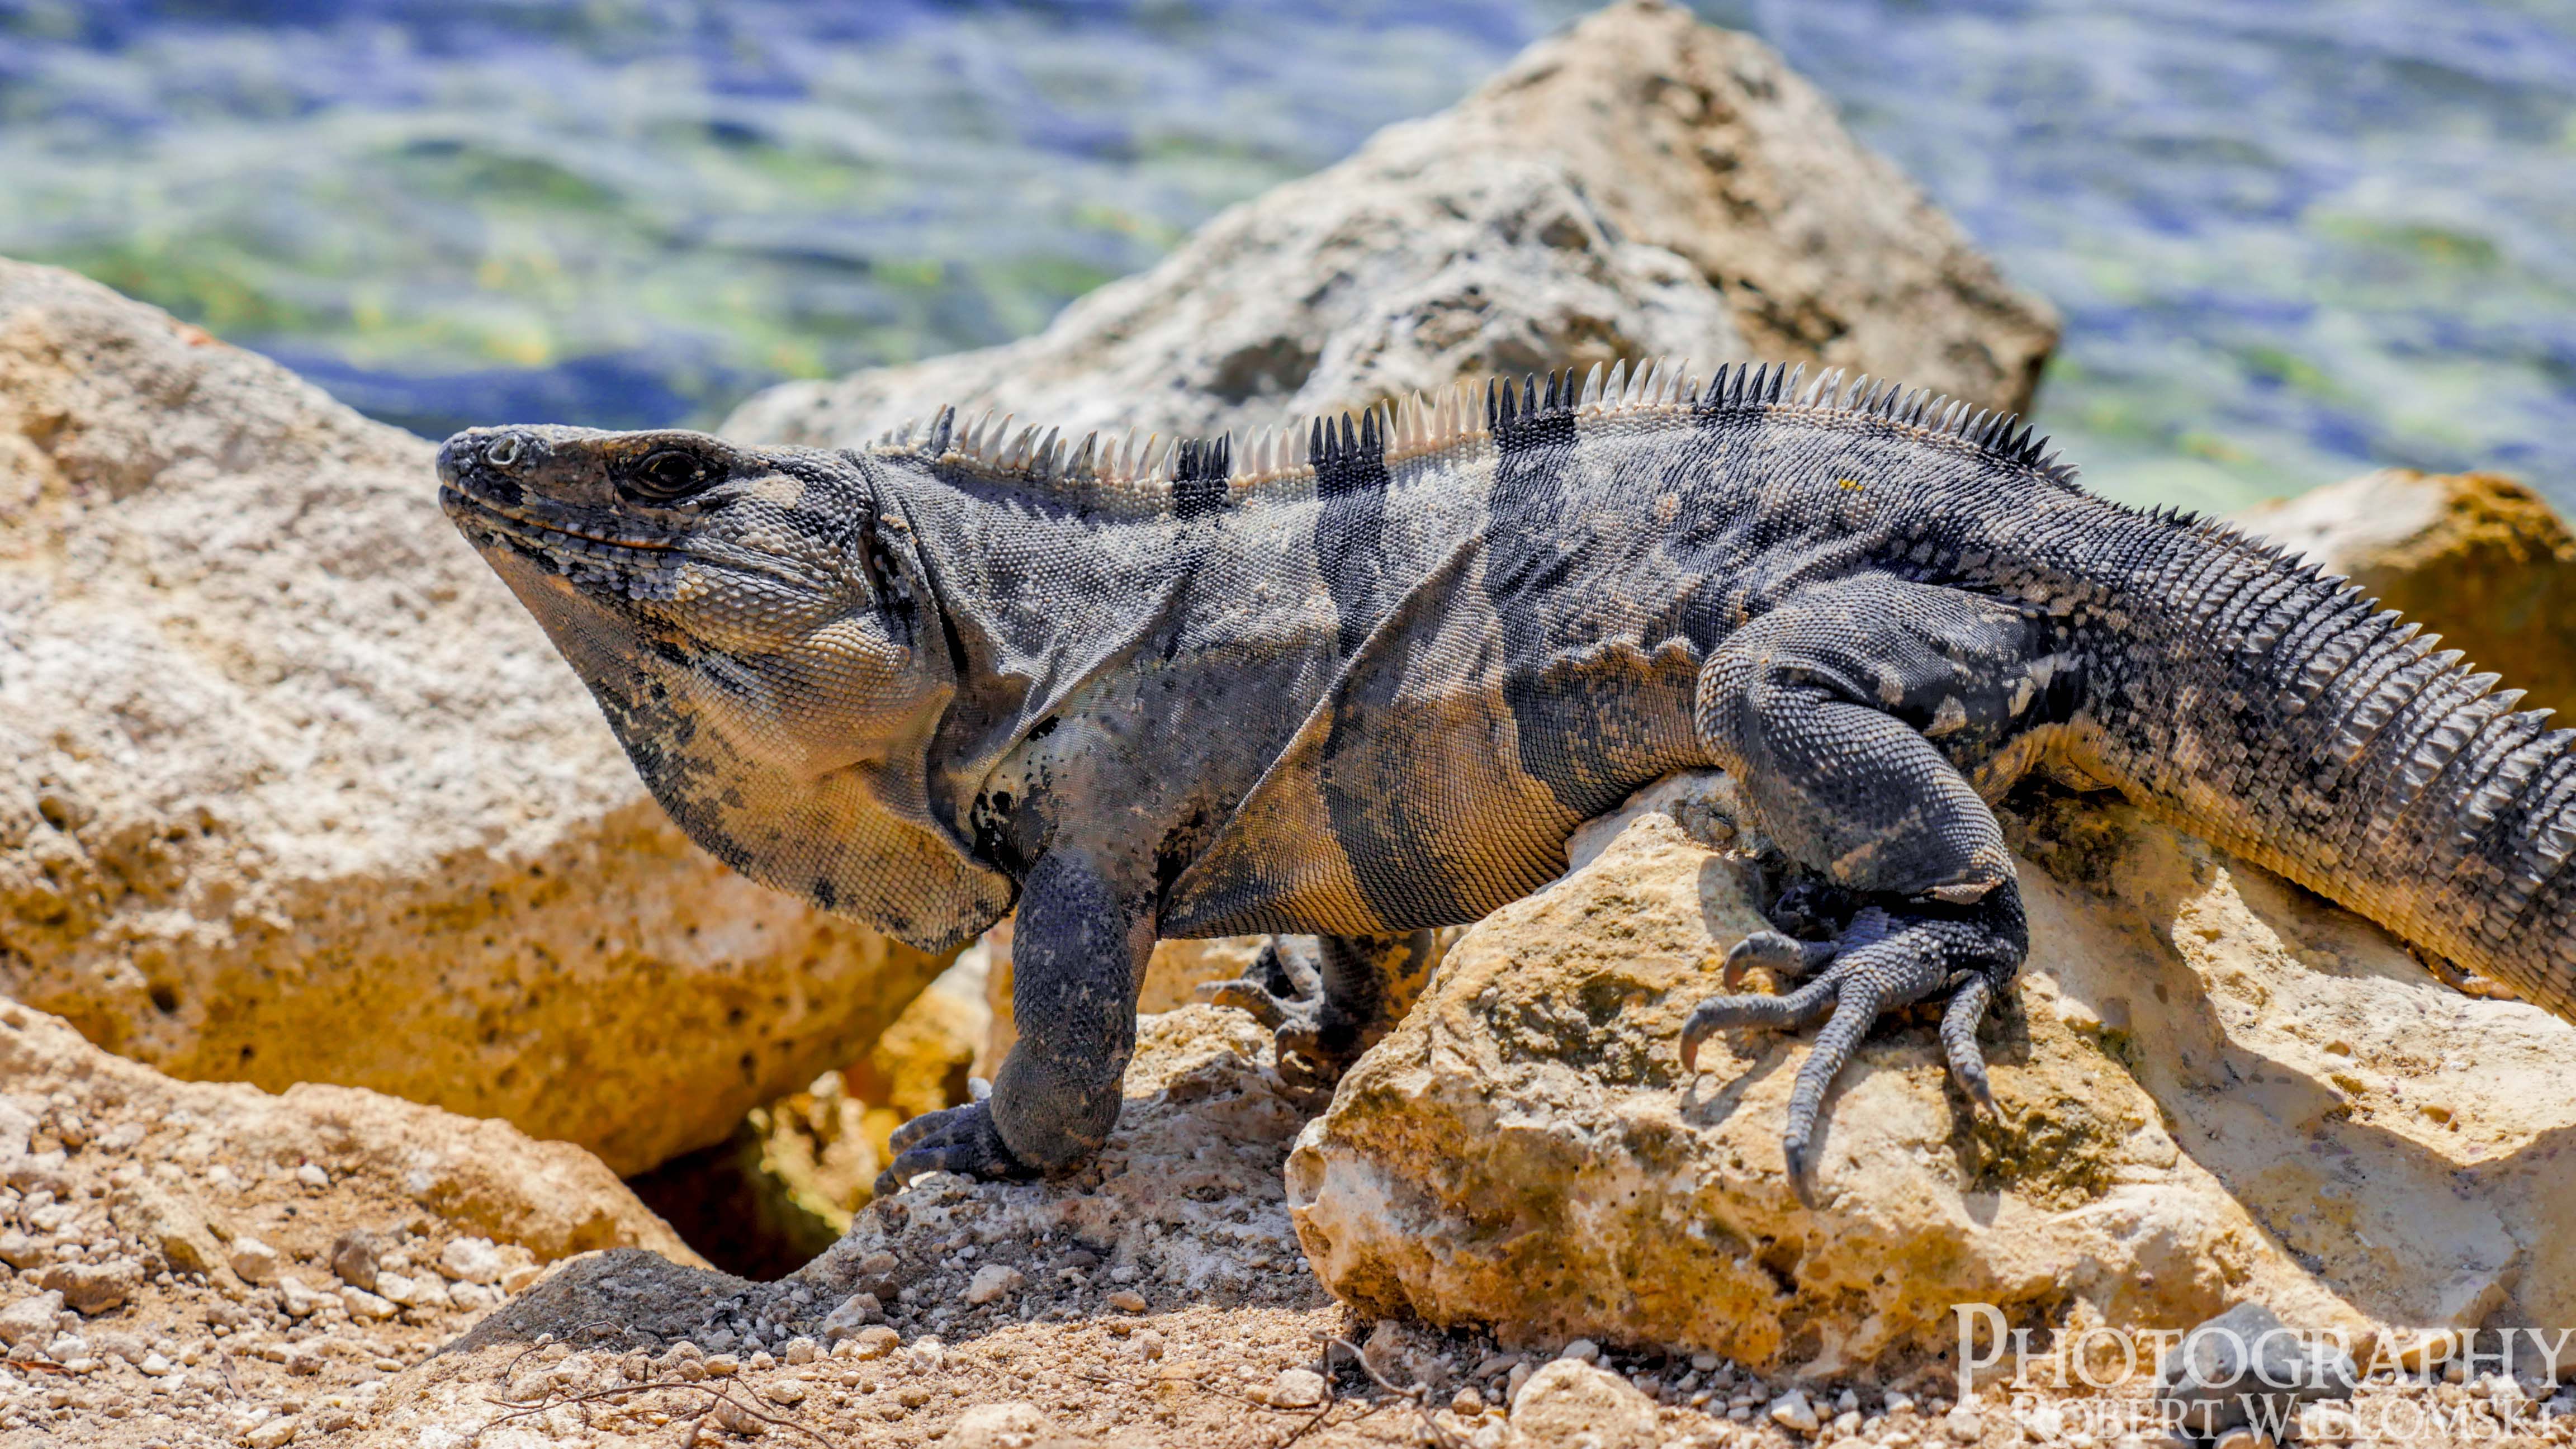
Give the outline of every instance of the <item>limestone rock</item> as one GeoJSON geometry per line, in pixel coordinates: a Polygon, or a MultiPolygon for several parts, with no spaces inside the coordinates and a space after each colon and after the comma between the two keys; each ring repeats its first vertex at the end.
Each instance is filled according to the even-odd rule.
{"type": "MultiPolygon", "coordinates": [[[[833,1443],[886,1443],[894,1421],[908,1444],[985,1431],[967,1412],[1045,1389],[1046,1439],[1121,1438],[1109,1429],[1141,1403],[1164,1415],[1155,1442],[1239,1431],[1245,1396],[1190,1387],[1195,1374],[1221,1372],[1229,1382],[1271,1384],[1313,1361],[1318,1331],[1342,1332],[1342,1316],[1299,1261],[1279,1170],[1301,1119],[1272,1063],[1268,1036],[1239,1011],[1194,1005],[1142,1019],[1122,1117],[1094,1168],[1038,1182],[980,1183],[936,1173],[858,1212],[849,1234],[818,1260],[779,1282],[753,1283],[623,1250],[585,1256],[506,1304],[436,1358],[396,1376],[352,1445],[393,1449],[486,1423],[497,1389],[541,1335],[580,1345],[586,1324],[616,1323],[627,1339],[735,1358],[735,1380],[765,1395],[775,1380],[801,1377],[846,1388],[847,1394],[808,1394],[791,1417],[833,1443]],[[1138,1319],[1110,1309],[1131,1284],[1157,1287],[1153,1301],[1188,1305],[1138,1319]],[[800,1337],[831,1343],[830,1355],[807,1367],[771,1363],[800,1337]],[[1258,1346],[1258,1376],[1208,1363],[1258,1346]],[[1061,1407],[1080,1398],[1088,1423],[1061,1407]]],[[[601,1387],[630,1361],[614,1344],[565,1360],[548,1379],[522,1369],[516,1401],[555,1385],[601,1387]]],[[[644,1397],[640,1408],[680,1409],[680,1400],[644,1397]]]]}
{"type": "MultiPolygon", "coordinates": [[[[1590,864],[1470,930],[1413,1016],[1358,1064],[1293,1154],[1287,1173],[1299,1235],[1321,1279],[1360,1312],[1490,1324],[1518,1342],[1556,1343],[1578,1334],[1826,1375],[1951,1346],[1960,1301],[2049,1314],[2053,1323],[2187,1328],[2244,1299],[2365,1344],[2376,1326],[2576,1322],[2576,1269],[2559,1206],[2576,1194],[2576,1160],[2550,1150],[2576,1123],[2565,1074],[2576,1031],[2530,1006],[2468,998],[2439,983],[2376,927],[2119,806],[2060,798],[2017,827],[2034,949],[2011,1012],[1985,1032],[2002,1120],[1975,1122],[1946,1082],[1928,1017],[1877,1031],[1829,1098],[1811,1211],[1782,1176],[1780,1117],[1806,1038],[1732,1031],[1697,1081],[1680,1075],[1676,1045],[1682,1017],[1718,985],[1723,950],[1760,923],[1761,865],[1694,840],[1665,810],[1639,805],[1590,864]]],[[[1723,776],[1700,787],[1722,805],[1723,776]]]]}
{"type": "Polygon", "coordinates": [[[386,1367],[416,1361],[481,1318],[501,1299],[494,1283],[526,1282],[545,1264],[615,1246],[654,1262],[698,1260],[595,1157],[567,1143],[536,1142],[503,1122],[469,1119],[347,1087],[303,1086],[275,1096],[246,1085],[184,1082],[95,1048],[62,1020],[0,1001],[0,1164],[0,1225],[44,1247],[43,1259],[0,1276],[0,1338],[16,1361],[74,1370],[81,1392],[46,1403],[43,1381],[0,1376],[0,1441],[15,1444],[46,1424],[45,1441],[130,1449],[193,1437],[171,1427],[222,1434],[227,1421],[268,1423],[292,1416],[308,1440],[354,1421],[350,1395],[386,1367]],[[55,1332],[64,1311],[84,1315],[72,1335],[55,1332]],[[341,1283],[365,1277],[392,1297],[341,1283]]]}
{"type": "Polygon", "coordinates": [[[1701,25],[1677,8],[1631,0],[1538,45],[1447,113],[1385,129],[1348,161],[1220,214],[1156,268],[1082,297],[1040,335],[1002,347],[770,390],[738,409],[723,430],[744,438],[846,447],[944,403],[997,409],[1068,430],[1132,425],[1171,434],[1247,430],[1477,376],[1670,352],[1700,361],[1809,358],[1940,388],[1988,406],[2022,408],[2057,326],[2043,303],[2011,290],[1909,181],[1842,131],[1830,102],[1754,38],[1701,25]]]}
{"type": "Polygon", "coordinates": [[[1548,1363],[1531,1376],[1513,1399],[1509,1422],[1521,1443],[1535,1449],[1573,1449],[1587,1442],[1595,1449],[1650,1449],[1658,1443],[1656,1406],[1626,1381],[1587,1363],[1565,1358],[1548,1363]]]}
{"type": "Polygon", "coordinates": [[[56,1263],[32,1275],[32,1281],[40,1288],[61,1294],[66,1305],[88,1317],[111,1311],[125,1303],[141,1286],[142,1274],[138,1260],[120,1257],[105,1263],[56,1263]]]}
{"type": "Polygon", "coordinates": [[[1328,1386],[1322,1375],[1305,1368],[1284,1369],[1275,1377],[1266,1393],[1266,1401],[1272,1406],[1282,1408],[1310,1408],[1321,1404],[1325,1398],[1328,1386]]]}
{"type": "Polygon", "coordinates": [[[160,1268],[205,1275],[223,1270],[177,1261],[164,1245],[175,1226],[211,1256],[217,1237],[231,1277],[259,1287],[304,1264],[327,1276],[350,1254],[363,1216],[413,1224],[435,1220],[447,1241],[413,1270],[436,1281],[438,1262],[455,1263],[470,1281],[498,1280],[513,1251],[548,1260],[608,1246],[641,1246],[685,1262],[697,1259],[590,1154],[570,1144],[534,1141],[504,1122],[472,1119],[350,1088],[305,1085],[274,1096],[246,1085],[182,1082],[90,1046],[61,1019],[0,1002],[0,1091],[15,1101],[54,1101],[45,1122],[74,1113],[101,1130],[79,1151],[53,1150],[62,1201],[76,1202],[85,1181],[103,1186],[105,1226],[160,1268]],[[331,1184],[318,1192],[297,1175],[304,1166],[324,1167],[331,1184]]]}
{"type": "Polygon", "coordinates": [[[93,1041],[186,1078],[355,1084],[585,1144],[626,1172],[724,1135],[749,1107],[850,1058],[938,971],[940,962],[750,884],[687,843],[650,801],[571,671],[437,511],[429,443],[361,418],[281,369],[67,273],[0,261],[0,733],[19,744],[0,757],[0,992],[71,1020],[93,1041]]]}
{"type": "Polygon", "coordinates": [[[2437,475],[2392,468],[2248,509],[2237,520],[2249,530],[2294,548],[2440,634],[2478,666],[2501,673],[2508,684],[2529,691],[2524,705],[2576,712],[2576,638],[2567,625],[2576,615],[2576,537],[2545,500],[2512,479],[2490,474],[2437,475]]]}
{"type": "Polygon", "coordinates": [[[40,1343],[53,1336],[57,1315],[65,1309],[65,1299],[59,1291],[47,1290],[19,1298],[0,1311],[0,1343],[12,1347],[32,1341],[40,1343]]]}

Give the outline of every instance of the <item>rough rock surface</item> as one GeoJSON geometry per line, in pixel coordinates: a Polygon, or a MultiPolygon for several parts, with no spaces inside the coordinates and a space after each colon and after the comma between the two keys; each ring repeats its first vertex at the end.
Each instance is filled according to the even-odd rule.
{"type": "Polygon", "coordinates": [[[2576,711],[2576,537],[2543,499],[2512,479],[2490,474],[2431,475],[2411,470],[2385,470],[2249,509],[2237,518],[2247,529],[2298,549],[2410,617],[2425,619],[2469,659],[2530,693],[2526,706],[2576,711]]]}
{"type": "Polygon", "coordinates": [[[1157,267],[1081,298],[1041,334],[1010,345],[763,393],[735,413],[723,430],[748,439],[848,446],[947,402],[1079,430],[1119,425],[1202,435],[1274,425],[1296,414],[1354,407],[1461,378],[1664,353],[1715,360],[1805,358],[1903,378],[2001,408],[2023,408],[2057,328],[2045,304],[2010,289],[1907,178],[1847,136],[1826,99],[1754,38],[1698,24],[1678,8],[1630,0],[1538,45],[1447,113],[1386,129],[1348,161],[1221,214],[1157,267]]]}
{"type": "Polygon", "coordinates": [[[393,1371],[418,1361],[538,1277],[545,1263],[610,1247],[647,1250],[687,1263],[697,1259],[591,1155],[569,1144],[532,1141],[516,1129],[337,1086],[302,1086],[275,1097],[245,1085],[185,1083],[95,1049],[58,1018],[0,1002],[0,1263],[0,1343],[0,1443],[102,1446],[202,1443],[262,1432],[275,1442],[356,1422],[393,1371]]]}
{"type": "Polygon", "coordinates": [[[2576,1094],[2567,1090],[2576,1030],[2532,1007],[2459,995],[2370,924],[2114,804],[2042,795],[2019,829],[2034,948],[2012,1011],[1987,1033],[2000,1121],[1974,1122],[1945,1078],[1928,1020],[1874,1036],[1830,1098],[1812,1211],[1782,1175],[1781,1114],[1805,1039],[1732,1031],[1696,1081],[1682,1078],[1675,1048],[1683,1015],[1718,986],[1723,950],[1760,922],[1766,867],[1748,850],[1696,840],[1668,807],[1694,790],[1708,840],[1729,835],[1722,776],[1669,781],[1579,840],[1576,871],[1470,930],[1411,1019],[1359,1063],[1287,1167],[1300,1239],[1323,1282],[1361,1311],[1495,1325],[1508,1342],[1547,1343],[1574,1336],[1715,1352],[1756,1368],[1819,1375],[1916,1361],[1957,1341],[1951,1304],[1977,1300],[2063,1326],[2190,1327],[2247,1298],[2298,1324],[2368,1336],[2375,1326],[2576,1323],[2576,1270],[2562,1205],[2576,1199],[2576,1094]]]}
{"type": "Polygon", "coordinates": [[[0,755],[0,991],[73,1021],[89,1039],[187,1078],[357,1084],[588,1145],[623,1172],[724,1136],[750,1107],[851,1059],[937,972],[941,963],[745,882],[687,843],[648,799],[577,680],[436,509],[430,444],[359,417],[281,369],[67,273],[0,261],[0,735],[19,743],[0,755]]]}
{"type": "MultiPolygon", "coordinates": [[[[1211,1449],[1420,1444],[1428,1422],[1458,1445],[1575,1449],[1603,1426],[1578,1420],[1605,1403],[1639,1443],[1712,1442],[1776,1449],[1798,1442],[1774,1426],[1724,1418],[1740,1403],[1767,1402],[1772,1386],[1729,1367],[1658,1358],[1564,1365],[1498,1348],[1486,1335],[1356,1319],[1322,1292],[1297,1255],[1279,1170],[1301,1121],[1259,1031],[1238,1011],[1195,1005],[1143,1020],[1125,1113],[1098,1167],[1061,1182],[986,1185],[937,1174],[861,1211],[845,1241],[792,1279],[759,1285],[631,1252],[606,1252],[569,1263],[436,1357],[394,1377],[344,1444],[372,1449],[534,1449],[575,1439],[602,1446],[732,1443],[748,1428],[773,1443],[894,1446],[971,1443],[1189,1444],[1211,1449]]],[[[1883,1414],[1874,1394],[1868,1427],[1928,1437],[1947,1402],[1936,1398],[1883,1414]]]]}

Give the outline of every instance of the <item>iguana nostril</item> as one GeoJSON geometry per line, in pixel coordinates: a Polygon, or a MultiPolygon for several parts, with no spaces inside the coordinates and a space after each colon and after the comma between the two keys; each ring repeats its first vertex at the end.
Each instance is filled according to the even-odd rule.
{"type": "Polygon", "coordinates": [[[516,433],[504,435],[492,443],[486,450],[485,456],[488,462],[495,466],[506,468],[516,463],[521,456],[522,440],[516,433]]]}

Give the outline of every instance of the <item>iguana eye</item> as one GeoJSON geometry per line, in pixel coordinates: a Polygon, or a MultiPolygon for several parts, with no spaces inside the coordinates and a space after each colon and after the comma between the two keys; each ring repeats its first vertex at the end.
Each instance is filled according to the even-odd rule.
{"type": "Polygon", "coordinates": [[[631,480],[634,490],[648,498],[663,501],[676,500],[697,489],[706,480],[707,468],[698,456],[686,449],[666,448],[650,454],[632,471],[631,480]]]}

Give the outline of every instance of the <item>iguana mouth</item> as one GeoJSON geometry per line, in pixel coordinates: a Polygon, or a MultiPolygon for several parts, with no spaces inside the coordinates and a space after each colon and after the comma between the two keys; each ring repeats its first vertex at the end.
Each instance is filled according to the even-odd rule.
{"type": "Polygon", "coordinates": [[[593,519],[569,510],[522,502],[512,506],[460,483],[441,483],[440,505],[460,527],[477,528],[550,550],[558,549],[595,558],[626,552],[665,553],[681,548],[680,539],[665,530],[640,531],[625,519],[605,528],[593,519]]]}
{"type": "Polygon", "coordinates": [[[443,510],[477,548],[508,548],[581,585],[600,585],[610,594],[633,599],[661,598],[675,572],[688,563],[737,574],[760,576],[791,589],[810,591],[828,588],[830,581],[814,568],[667,530],[638,528],[633,520],[601,520],[595,513],[523,498],[516,504],[505,503],[461,480],[441,482],[440,499],[443,510]]]}

